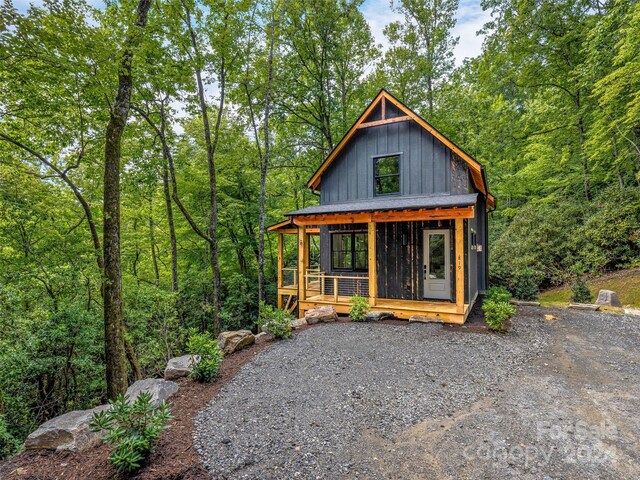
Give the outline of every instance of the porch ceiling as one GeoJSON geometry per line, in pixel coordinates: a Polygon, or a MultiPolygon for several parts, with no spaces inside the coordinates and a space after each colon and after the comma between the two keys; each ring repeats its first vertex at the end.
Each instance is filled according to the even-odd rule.
{"type": "Polygon", "coordinates": [[[441,208],[467,207],[476,205],[478,193],[467,194],[453,195],[445,194],[415,197],[392,197],[378,198],[371,200],[357,201],[345,203],[312,206],[291,212],[285,215],[292,216],[301,216],[348,213],[373,212],[415,210],[421,210],[441,208]]]}

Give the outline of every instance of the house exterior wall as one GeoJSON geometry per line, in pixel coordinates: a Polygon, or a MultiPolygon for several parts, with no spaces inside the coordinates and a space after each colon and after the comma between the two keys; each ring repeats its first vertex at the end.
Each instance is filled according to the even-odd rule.
{"type": "MultiPolygon", "coordinates": [[[[413,121],[407,121],[366,128],[359,130],[331,164],[323,175],[319,201],[323,205],[370,199],[374,199],[374,157],[387,154],[400,154],[400,196],[417,196],[441,193],[452,193],[451,152],[438,140],[413,121]]],[[[467,169],[466,163],[461,169],[467,169]]]]}

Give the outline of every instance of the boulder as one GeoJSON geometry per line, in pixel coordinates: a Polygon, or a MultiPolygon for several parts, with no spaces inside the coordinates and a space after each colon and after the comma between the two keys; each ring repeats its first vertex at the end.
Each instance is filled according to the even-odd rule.
{"type": "Polygon", "coordinates": [[[237,331],[229,331],[221,333],[218,338],[218,346],[223,350],[225,355],[233,353],[255,343],[255,337],[250,330],[239,330],[237,331]]]}
{"type": "Polygon", "coordinates": [[[409,318],[409,322],[412,323],[444,323],[443,319],[438,317],[430,317],[414,315],[409,318]]]}
{"type": "Polygon", "coordinates": [[[160,379],[150,379],[152,378],[137,381],[128,388],[125,395],[131,403],[143,392],[147,392],[151,394],[151,400],[154,406],[159,406],[161,402],[166,400],[176,393],[178,390],[178,384],[174,382],[160,379]]]}
{"type": "Polygon", "coordinates": [[[166,381],[188,376],[192,373],[192,366],[200,361],[200,356],[184,355],[183,356],[171,358],[168,362],[164,372],[164,377],[166,381]]]}
{"type": "Polygon", "coordinates": [[[255,341],[258,342],[256,341],[260,340],[268,335],[269,334],[265,332],[261,332],[256,335],[255,336],[255,341]]]}
{"type": "Polygon", "coordinates": [[[325,305],[306,311],[304,317],[306,321],[310,325],[322,322],[325,323],[337,321],[338,317],[335,308],[331,305],[325,305]]]}
{"type": "Polygon", "coordinates": [[[110,405],[103,405],[92,409],[69,412],[49,420],[41,425],[38,429],[29,435],[25,441],[25,448],[30,449],[44,449],[67,450],[77,452],[85,450],[101,443],[101,432],[92,432],[89,424],[95,413],[108,409],[110,405]]]}
{"type": "Polygon", "coordinates": [[[622,305],[618,295],[616,292],[609,290],[600,290],[595,304],[616,307],[622,307],[622,305]]]}
{"type": "Polygon", "coordinates": [[[369,311],[365,317],[365,321],[380,321],[394,319],[395,317],[393,313],[384,311],[369,311]]]}
{"type": "Polygon", "coordinates": [[[291,322],[291,327],[294,329],[298,329],[304,326],[308,325],[306,318],[303,317],[303,318],[296,319],[291,322]]]}

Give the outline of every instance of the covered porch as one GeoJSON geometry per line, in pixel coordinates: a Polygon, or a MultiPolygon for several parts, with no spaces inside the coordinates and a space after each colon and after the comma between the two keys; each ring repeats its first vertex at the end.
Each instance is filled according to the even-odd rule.
{"type": "MultiPolygon", "coordinates": [[[[465,205],[405,208],[401,209],[392,208],[337,212],[323,212],[321,207],[311,207],[291,214],[290,220],[271,226],[270,231],[278,233],[278,307],[292,310],[297,306],[300,317],[308,310],[324,305],[333,305],[338,313],[347,314],[351,306],[350,300],[355,295],[367,298],[372,311],[387,311],[402,319],[418,316],[433,318],[448,323],[463,324],[476,298],[468,292],[465,302],[465,221],[475,217],[475,195],[469,195],[465,205]],[[411,298],[391,298],[378,294],[379,285],[384,285],[385,279],[378,275],[386,260],[388,245],[380,245],[380,228],[387,223],[407,224],[411,222],[431,222],[439,224],[444,222],[451,227],[451,298],[440,300],[422,298],[422,294],[417,293],[411,298]],[[311,261],[309,251],[310,238],[320,235],[321,230],[332,226],[342,228],[357,227],[361,235],[366,235],[367,250],[366,269],[350,272],[336,272],[324,265],[311,261]],[[295,235],[297,239],[297,265],[285,266],[284,235],[295,235]]],[[[422,268],[416,266],[414,275],[423,276],[422,268]]],[[[320,249],[332,248],[321,241],[320,249]]],[[[368,202],[374,208],[375,202],[368,202]]],[[[386,202],[393,206],[395,202],[386,202]]]]}

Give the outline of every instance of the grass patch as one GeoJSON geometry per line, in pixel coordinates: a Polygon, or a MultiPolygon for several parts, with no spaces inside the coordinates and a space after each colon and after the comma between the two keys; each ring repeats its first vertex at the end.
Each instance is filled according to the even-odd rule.
{"type": "MultiPolygon", "coordinates": [[[[640,308],[640,268],[634,268],[634,269],[618,271],[598,277],[586,279],[586,283],[594,297],[594,302],[599,290],[604,289],[612,290],[617,292],[623,305],[627,307],[636,308],[640,308]]],[[[571,285],[564,286],[550,289],[540,294],[540,301],[543,306],[553,306],[566,305],[570,302],[571,294],[571,285]]]]}

